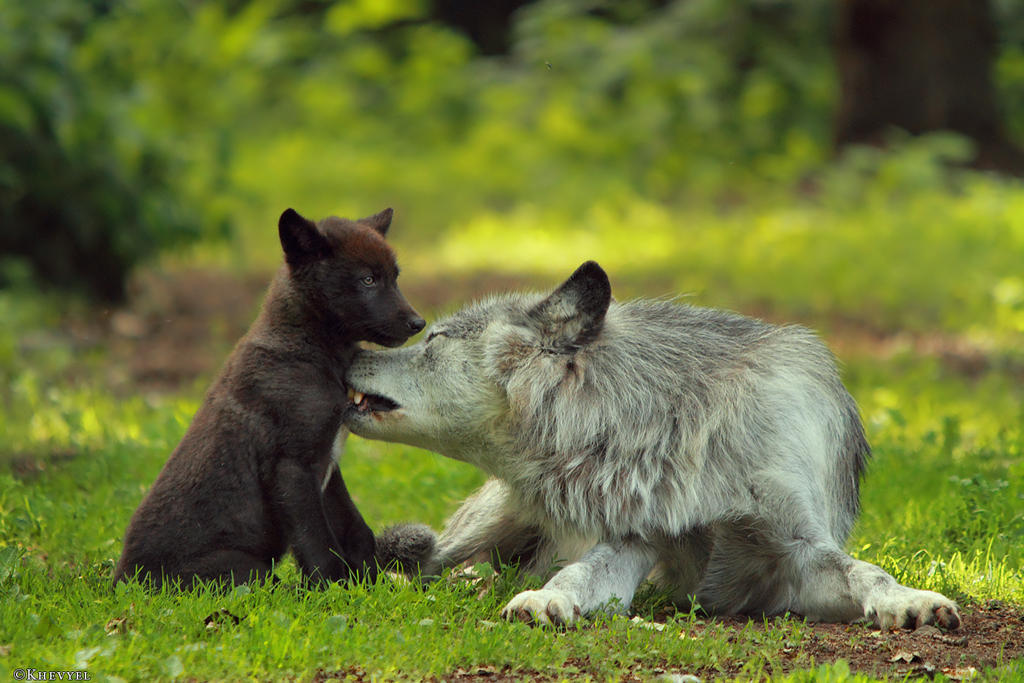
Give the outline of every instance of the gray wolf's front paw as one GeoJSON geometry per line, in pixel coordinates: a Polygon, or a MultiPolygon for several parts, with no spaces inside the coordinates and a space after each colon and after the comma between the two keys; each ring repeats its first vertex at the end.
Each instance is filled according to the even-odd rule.
{"type": "Polygon", "coordinates": [[[581,616],[581,608],[570,595],[562,591],[550,589],[524,591],[515,596],[505,607],[501,613],[503,618],[531,623],[568,626],[581,616]]]}
{"type": "Polygon", "coordinates": [[[899,628],[918,628],[925,625],[933,624],[948,630],[954,630],[960,627],[961,619],[956,604],[942,595],[936,592],[900,587],[904,588],[895,595],[886,596],[867,608],[864,614],[883,630],[899,628]]]}

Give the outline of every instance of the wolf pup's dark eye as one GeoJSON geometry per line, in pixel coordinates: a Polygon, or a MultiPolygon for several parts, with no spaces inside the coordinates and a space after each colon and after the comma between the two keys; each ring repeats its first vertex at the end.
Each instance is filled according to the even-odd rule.
{"type": "Polygon", "coordinates": [[[375,278],[371,275],[363,277],[360,281],[364,286],[368,287],[372,287],[376,283],[375,278]]]}

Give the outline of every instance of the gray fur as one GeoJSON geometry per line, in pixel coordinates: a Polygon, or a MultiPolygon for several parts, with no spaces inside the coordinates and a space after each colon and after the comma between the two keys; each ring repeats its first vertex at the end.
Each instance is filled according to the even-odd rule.
{"type": "Polygon", "coordinates": [[[347,377],[355,391],[389,398],[399,406],[391,411],[353,410],[346,421],[355,434],[423,447],[478,466],[494,477],[454,515],[438,541],[436,562],[443,566],[496,554],[523,561],[525,568],[546,575],[556,563],[566,564],[541,591],[526,591],[508,604],[506,616],[566,623],[615,599],[628,606],[637,583],[651,572],[682,600],[694,595],[703,607],[717,613],[799,613],[813,619],[850,620],[866,617],[885,627],[932,622],[955,628],[959,622],[956,606],[939,594],[902,587],[880,568],[851,558],[841,550],[858,513],[859,482],[869,451],[855,402],[841,383],[832,354],[814,333],[800,326],[777,326],[735,314],[662,300],[612,301],[605,273],[593,262],[585,264],[551,295],[515,293],[489,298],[435,324],[421,343],[400,350],[360,352],[347,377]]]}
{"type": "Polygon", "coordinates": [[[420,572],[425,568],[420,565],[436,554],[436,538],[433,532],[428,526],[421,524],[405,523],[385,528],[376,538],[376,560],[381,567],[387,569],[399,569],[406,573],[414,574],[420,572]]]}

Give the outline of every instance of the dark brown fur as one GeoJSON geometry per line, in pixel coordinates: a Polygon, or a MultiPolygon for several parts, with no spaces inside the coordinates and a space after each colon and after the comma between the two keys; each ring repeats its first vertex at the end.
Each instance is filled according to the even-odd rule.
{"type": "Polygon", "coordinates": [[[332,472],[325,490],[320,488],[334,465],[331,448],[348,401],[343,379],[359,339],[396,347],[425,325],[399,292],[394,253],[383,239],[391,220],[391,209],[358,222],[330,217],[315,225],[290,209],[281,216],[279,230],[286,261],[273,280],[258,318],[230,355],[183,438],[131,520],[114,578],[117,582],[139,574],[158,585],[166,580],[225,579],[237,582],[266,578],[284,553],[291,549],[304,576],[314,580],[346,580],[353,571],[375,572],[375,539],[349,496],[339,471],[332,472]]]}

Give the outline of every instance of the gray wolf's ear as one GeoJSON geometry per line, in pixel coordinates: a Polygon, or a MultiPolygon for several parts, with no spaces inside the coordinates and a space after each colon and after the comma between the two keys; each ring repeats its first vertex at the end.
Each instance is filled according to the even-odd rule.
{"type": "Polygon", "coordinates": [[[593,340],[600,330],[611,300],[611,287],[607,274],[595,261],[586,261],[549,296],[533,308],[528,315],[542,324],[546,332],[552,333],[574,345],[586,344],[593,340]]]}
{"type": "Polygon", "coordinates": [[[279,236],[287,263],[291,266],[299,266],[326,257],[330,251],[330,246],[326,239],[319,231],[314,223],[303,217],[294,210],[290,208],[283,212],[279,220],[279,236]]]}
{"type": "Polygon", "coordinates": [[[368,217],[361,219],[357,222],[367,225],[375,230],[382,236],[386,236],[392,220],[393,212],[393,208],[387,208],[378,213],[368,217]]]}

